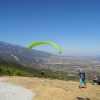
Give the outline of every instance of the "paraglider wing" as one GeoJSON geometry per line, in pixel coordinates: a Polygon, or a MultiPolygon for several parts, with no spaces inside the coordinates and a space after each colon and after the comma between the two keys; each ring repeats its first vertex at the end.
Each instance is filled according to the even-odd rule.
{"type": "Polygon", "coordinates": [[[62,53],[62,51],[59,45],[56,44],[52,42],[46,41],[37,41],[39,42],[35,42],[28,47],[28,51],[29,51],[34,47],[38,45],[44,44],[48,44],[52,45],[57,48],[60,54],[62,53]]]}
{"type": "Polygon", "coordinates": [[[91,38],[92,34],[92,33],[89,33],[91,38]]]}

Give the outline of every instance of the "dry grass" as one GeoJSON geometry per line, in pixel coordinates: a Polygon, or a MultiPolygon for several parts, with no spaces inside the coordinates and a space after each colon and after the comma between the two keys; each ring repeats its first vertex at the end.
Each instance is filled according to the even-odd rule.
{"type": "Polygon", "coordinates": [[[89,83],[87,83],[87,87],[86,89],[84,88],[80,89],[78,88],[79,84],[78,82],[68,81],[54,80],[41,78],[37,78],[33,77],[34,78],[24,77],[5,77],[8,79],[5,81],[16,84],[17,85],[23,86],[33,91],[33,93],[36,93],[36,97],[32,100],[100,100],[100,85],[93,85],[89,83]]]}

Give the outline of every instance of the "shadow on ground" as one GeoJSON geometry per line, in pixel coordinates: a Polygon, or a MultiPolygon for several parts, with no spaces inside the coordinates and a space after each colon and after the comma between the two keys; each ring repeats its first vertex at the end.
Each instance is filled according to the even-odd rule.
{"type": "Polygon", "coordinates": [[[76,97],[77,100],[89,100],[91,99],[87,98],[76,97]]]}

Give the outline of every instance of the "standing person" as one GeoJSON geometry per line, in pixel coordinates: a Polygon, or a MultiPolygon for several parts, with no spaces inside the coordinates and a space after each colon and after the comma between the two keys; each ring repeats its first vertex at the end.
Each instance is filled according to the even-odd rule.
{"type": "Polygon", "coordinates": [[[79,88],[87,88],[86,87],[86,77],[86,73],[80,69],[79,75],[80,77],[80,84],[79,88]],[[82,84],[84,84],[85,86],[83,87],[82,84]]]}

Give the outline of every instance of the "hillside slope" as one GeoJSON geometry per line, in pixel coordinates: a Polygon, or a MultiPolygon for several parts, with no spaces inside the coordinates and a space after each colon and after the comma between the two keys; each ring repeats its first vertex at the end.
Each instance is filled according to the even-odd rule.
{"type": "Polygon", "coordinates": [[[67,76],[67,72],[65,76],[65,73],[53,72],[51,70],[47,69],[43,70],[45,71],[45,74],[43,75],[41,75],[41,71],[42,69],[31,67],[27,66],[29,67],[23,65],[10,60],[2,58],[0,58],[0,76],[5,76],[3,75],[10,76],[24,76],[39,77],[49,78],[56,79],[60,79],[64,80],[77,79],[77,77],[72,77],[74,76],[70,77],[72,76],[67,76]],[[68,77],[65,77],[66,76],[68,77]]]}
{"type": "Polygon", "coordinates": [[[3,42],[0,41],[0,56],[4,57],[8,59],[13,60],[17,62],[21,63],[25,65],[35,65],[44,61],[43,60],[42,58],[49,58],[47,57],[51,56],[53,55],[47,52],[35,50],[33,49],[29,52],[28,53],[27,48],[19,45],[15,45],[3,42]]]}
{"type": "Polygon", "coordinates": [[[23,86],[31,90],[36,93],[36,97],[32,100],[100,100],[100,85],[92,85],[91,83],[87,83],[87,87],[85,90],[84,88],[80,89],[78,88],[79,84],[79,82],[71,81],[67,81],[55,80],[40,78],[36,78],[20,77],[7,77],[7,82],[9,82],[13,83],[17,85],[23,86]]]}

